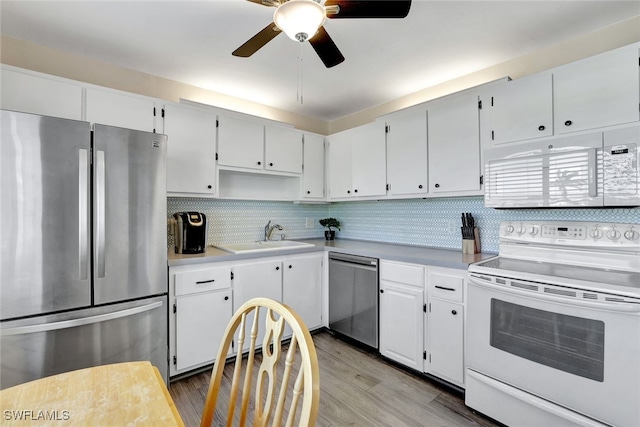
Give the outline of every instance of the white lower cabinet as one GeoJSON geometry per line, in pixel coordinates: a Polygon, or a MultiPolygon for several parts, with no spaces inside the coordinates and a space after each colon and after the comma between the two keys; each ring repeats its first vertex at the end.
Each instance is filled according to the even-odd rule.
{"type": "MultiPolygon", "coordinates": [[[[245,264],[237,264],[232,267],[233,275],[234,305],[234,312],[240,308],[245,302],[253,298],[260,297],[269,298],[278,301],[282,301],[282,261],[279,259],[270,259],[265,261],[253,262],[245,264]]],[[[245,339],[243,350],[248,350],[250,345],[250,332],[254,317],[253,313],[246,317],[245,334],[245,339]]],[[[265,333],[265,328],[262,323],[259,327],[259,332],[256,343],[256,348],[261,348],[265,333]]],[[[238,347],[233,349],[238,352],[238,347]]]]}
{"type": "Polygon", "coordinates": [[[427,332],[425,372],[434,375],[460,387],[464,387],[464,288],[466,271],[433,267],[429,267],[427,283],[427,298],[428,302],[427,317],[427,332]]]}
{"type": "Polygon", "coordinates": [[[176,318],[176,353],[181,356],[176,358],[176,370],[182,370],[205,363],[213,363],[226,326],[232,316],[231,289],[197,294],[177,298],[176,303],[177,307],[176,318]]]}
{"type": "MultiPolygon", "coordinates": [[[[314,329],[322,326],[322,273],[323,253],[308,255],[294,255],[283,259],[282,301],[289,306],[300,315],[308,329],[314,329]]],[[[291,336],[291,329],[285,330],[285,336],[291,336]]]]}
{"type": "Polygon", "coordinates": [[[197,266],[183,266],[169,268],[170,334],[169,340],[170,354],[170,377],[213,363],[220,343],[227,325],[233,314],[231,280],[231,271],[229,266],[219,266],[215,264],[204,264],[197,266]]]}
{"type": "Polygon", "coordinates": [[[380,261],[379,326],[379,347],[382,355],[418,371],[423,371],[423,327],[424,323],[423,316],[425,267],[423,266],[384,261],[380,261]]]}
{"type": "Polygon", "coordinates": [[[466,270],[461,270],[391,261],[380,260],[380,310],[379,314],[380,332],[380,354],[417,371],[425,372],[464,389],[464,286],[466,282],[466,270]]]}

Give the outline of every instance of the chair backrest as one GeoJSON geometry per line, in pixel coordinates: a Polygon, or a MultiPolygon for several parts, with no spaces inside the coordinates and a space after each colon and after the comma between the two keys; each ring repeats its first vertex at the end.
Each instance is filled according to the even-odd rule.
{"type": "Polygon", "coordinates": [[[267,298],[255,298],[248,301],[239,308],[230,320],[218,351],[212,374],[200,426],[210,426],[216,414],[216,425],[221,418],[230,427],[236,420],[239,426],[246,425],[250,407],[253,411],[253,420],[248,421],[251,426],[293,426],[297,417],[299,426],[315,426],[319,403],[319,375],[316,351],[310,334],[302,319],[288,306],[267,298]],[[228,399],[219,398],[227,356],[233,337],[237,351],[228,399]],[[293,332],[290,343],[282,343],[285,322],[293,332]],[[265,328],[261,354],[256,352],[259,328],[265,328]],[[243,355],[246,334],[250,339],[248,354],[243,355]],[[226,418],[219,409],[226,404],[226,418]],[[254,405],[249,404],[253,392],[254,405]],[[259,367],[254,366],[261,360],[259,367]]]}

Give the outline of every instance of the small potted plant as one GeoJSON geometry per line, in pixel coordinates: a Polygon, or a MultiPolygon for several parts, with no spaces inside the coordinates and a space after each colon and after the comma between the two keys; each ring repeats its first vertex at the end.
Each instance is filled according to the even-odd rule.
{"type": "Polygon", "coordinates": [[[340,221],[335,218],[325,218],[319,220],[320,225],[328,229],[324,231],[326,240],[335,240],[335,230],[331,229],[334,228],[340,230],[340,221]]]}

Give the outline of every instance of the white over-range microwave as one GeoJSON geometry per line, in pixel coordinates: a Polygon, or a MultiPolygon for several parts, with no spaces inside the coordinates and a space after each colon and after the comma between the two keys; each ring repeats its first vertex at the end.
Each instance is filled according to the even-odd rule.
{"type": "Polygon", "coordinates": [[[625,128],[533,142],[512,144],[507,146],[485,150],[485,206],[499,208],[639,206],[640,198],[640,125],[625,128]]]}

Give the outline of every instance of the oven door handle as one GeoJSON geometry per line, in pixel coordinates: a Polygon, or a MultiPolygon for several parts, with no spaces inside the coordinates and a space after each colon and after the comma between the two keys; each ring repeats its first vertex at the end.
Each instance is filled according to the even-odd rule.
{"type": "Polygon", "coordinates": [[[640,313],[640,303],[636,304],[627,302],[619,302],[615,301],[607,302],[597,302],[580,299],[574,299],[559,297],[552,295],[542,293],[516,289],[512,287],[496,285],[486,279],[481,275],[472,274],[469,275],[469,284],[484,288],[493,291],[514,295],[537,299],[543,301],[547,301],[584,308],[590,308],[614,312],[627,313],[640,313]]]}

